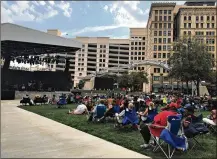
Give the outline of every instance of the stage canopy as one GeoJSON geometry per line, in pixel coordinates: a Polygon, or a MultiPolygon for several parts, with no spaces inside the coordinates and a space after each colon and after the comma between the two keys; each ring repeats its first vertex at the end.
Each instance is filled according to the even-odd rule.
{"type": "Polygon", "coordinates": [[[45,32],[40,31],[28,28],[14,24],[8,23],[5,23],[1,24],[1,56],[6,59],[12,57],[22,56],[27,55],[38,55],[42,54],[59,53],[74,52],[78,50],[82,47],[81,43],[74,40],[69,39],[49,34],[45,32]]]}

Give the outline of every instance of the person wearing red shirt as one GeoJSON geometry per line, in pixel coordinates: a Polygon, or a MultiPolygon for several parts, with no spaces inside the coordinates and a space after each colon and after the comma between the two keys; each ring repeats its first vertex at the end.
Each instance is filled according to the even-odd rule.
{"type": "Polygon", "coordinates": [[[146,125],[142,125],[140,129],[140,132],[144,140],[145,144],[144,144],[139,147],[146,148],[148,147],[150,143],[148,142],[150,142],[151,134],[152,134],[157,137],[159,137],[162,131],[167,125],[167,118],[168,116],[177,115],[177,108],[174,106],[170,107],[169,106],[169,110],[166,110],[161,112],[157,115],[154,117],[154,121],[153,122],[150,126],[150,130],[149,127],[146,125]]]}

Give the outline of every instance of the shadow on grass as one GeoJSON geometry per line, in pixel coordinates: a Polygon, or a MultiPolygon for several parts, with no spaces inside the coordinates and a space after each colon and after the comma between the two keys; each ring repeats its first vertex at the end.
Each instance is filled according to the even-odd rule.
{"type": "MultiPolygon", "coordinates": [[[[85,115],[71,115],[67,114],[69,109],[74,109],[77,105],[68,105],[64,108],[56,108],[55,106],[44,105],[40,106],[18,106],[18,107],[35,113],[66,125],[77,129],[90,134],[106,140],[114,143],[129,149],[145,155],[149,156],[153,158],[164,158],[163,153],[159,150],[155,153],[148,149],[145,150],[140,148],[140,145],[143,144],[143,140],[139,131],[136,131],[127,126],[123,128],[114,128],[114,122],[111,120],[104,123],[99,123],[87,122],[87,119],[85,115]]],[[[175,152],[174,158],[216,158],[216,136],[210,135],[205,135],[204,138],[198,138],[199,142],[206,148],[206,151],[196,148],[192,151],[187,153],[185,152],[175,152]]],[[[204,113],[207,114],[207,112],[204,113]]]]}

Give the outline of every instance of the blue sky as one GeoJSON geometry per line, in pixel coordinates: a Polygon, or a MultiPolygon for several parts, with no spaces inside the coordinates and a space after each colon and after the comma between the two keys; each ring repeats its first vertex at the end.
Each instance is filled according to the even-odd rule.
{"type": "MultiPolygon", "coordinates": [[[[146,24],[151,3],[151,1],[1,1],[1,23],[9,22],[39,30],[44,31],[48,29],[58,29],[62,32],[62,36],[71,38],[77,36],[89,36],[93,37],[100,36],[108,36],[112,38],[127,38],[129,35],[129,27],[146,27],[146,24]]],[[[183,4],[185,1],[176,1],[177,4],[183,4]]]]}

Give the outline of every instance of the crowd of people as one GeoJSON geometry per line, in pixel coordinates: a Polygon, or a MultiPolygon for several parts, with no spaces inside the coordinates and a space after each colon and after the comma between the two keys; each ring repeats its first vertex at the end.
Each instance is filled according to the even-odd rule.
{"type": "Polygon", "coordinates": [[[115,118],[115,126],[121,127],[132,123],[132,127],[139,130],[144,140],[144,144],[140,147],[146,148],[156,143],[151,140],[151,133],[159,137],[162,131],[167,125],[167,117],[180,114],[182,117],[184,131],[186,136],[189,137],[194,136],[198,134],[198,128],[192,125],[193,121],[195,121],[198,116],[194,112],[199,112],[207,110],[210,111],[210,116],[201,118],[200,130],[204,133],[209,133],[209,126],[216,126],[216,108],[217,104],[216,100],[207,95],[199,97],[179,95],[146,95],[134,96],[136,95],[118,95],[115,97],[103,95],[87,96],[74,96],[78,104],[77,108],[73,110],[69,110],[69,114],[75,115],[79,115],[86,114],[88,117],[88,121],[93,121],[104,122],[107,118],[115,118]],[[126,118],[126,115],[131,113],[131,116],[126,118]],[[100,111],[101,115],[97,112],[100,111]],[[148,125],[151,123],[152,126],[148,125]]]}

